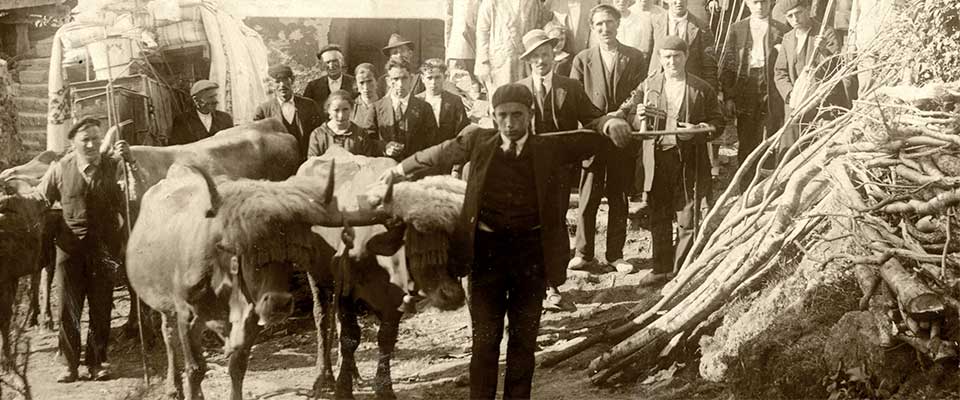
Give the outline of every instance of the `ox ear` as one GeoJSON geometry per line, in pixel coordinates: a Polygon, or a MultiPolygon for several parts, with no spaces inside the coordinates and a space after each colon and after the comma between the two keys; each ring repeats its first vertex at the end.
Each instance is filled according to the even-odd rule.
{"type": "Polygon", "coordinates": [[[383,256],[392,256],[405,244],[404,237],[406,226],[404,223],[390,228],[386,231],[373,236],[366,242],[366,249],[373,254],[383,256]]]}

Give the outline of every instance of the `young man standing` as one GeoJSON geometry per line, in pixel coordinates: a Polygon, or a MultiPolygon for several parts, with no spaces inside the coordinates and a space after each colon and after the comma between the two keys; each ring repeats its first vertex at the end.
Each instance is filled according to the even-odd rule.
{"type": "Polygon", "coordinates": [[[534,136],[530,122],[535,98],[526,85],[508,84],[497,89],[492,98],[496,130],[470,126],[455,138],[414,154],[383,175],[382,182],[423,171],[472,161],[474,165],[468,179],[463,210],[451,244],[451,254],[461,255],[460,265],[471,265],[471,269],[456,272],[470,277],[470,309],[473,339],[470,366],[470,399],[496,399],[499,372],[498,363],[505,316],[509,319],[504,394],[505,399],[530,399],[535,365],[536,340],[541,316],[541,302],[546,286],[562,284],[566,278],[566,261],[569,242],[561,199],[569,195],[554,182],[566,165],[575,163],[593,154],[612,140],[622,146],[628,142],[629,128],[624,121],[604,116],[593,126],[604,125],[607,137],[596,133],[555,138],[534,136]]]}
{"type": "Polygon", "coordinates": [[[189,111],[182,113],[174,118],[171,129],[167,137],[167,145],[180,145],[197,141],[213,135],[222,130],[233,127],[233,121],[230,114],[217,110],[218,100],[218,85],[214,82],[207,80],[199,80],[191,87],[191,95],[195,108],[189,111]]]}
{"type": "Polygon", "coordinates": [[[439,142],[435,139],[437,127],[436,119],[429,104],[411,93],[412,79],[410,64],[392,59],[387,62],[386,68],[387,72],[386,79],[389,89],[387,95],[374,104],[374,109],[360,126],[368,132],[368,137],[376,143],[379,155],[393,158],[398,161],[418,151],[426,148],[439,142]]]}
{"type": "MultiPolygon", "coordinates": [[[[650,194],[650,218],[654,271],[642,281],[641,285],[661,285],[674,276],[693,243],[695,226],[699,223],[700,204],[711,189],[710,166],[705,135],[678,134],[658,137],[654,142],[655,171],[650,194]],[[678,226],[677,241],[674,245],[673,225],[674,219],[678,226]]],[[[722,132],[724,122],[715,92],[705,81],[687,72],[687,44],[681,37],[667,36],[658,47],[658,57],[661,61],[662,70],[653,74],[635,90],[634,95],[624,106],[624,112],[651,117],[663,113],[667,114],[664,125],[655,128],[670,130],[699,127],[710,127],[722,132]]]]}
{"type": "MultiPolygon", "coordinates": [[[[622,149],[610,146],[600,151],[594,157],[583,162],[579,190],[580,197],[576,236],[576,255],[570,262],[570,269],[585,269],[594,263],[594,250],[597,212],[603,197],[607,198],[609,209],[607,231],[606,261],[621,272],[632,272],[633,266],[623,259],[623,248],[626,242],[627,214],[628,210],[627,197],[631,189],[637,150],[637,146],[632,145],[622,149]]],[[[571,77],[580,82],[592,103],[603,113],[614,112],[630,97],[630,92],[646,78],[646,59],[641,52],[617,41],[620,15],[616,8],[608,5],[600,5],[591,10],[590,18],[593,35],[598,41],[597,45],[581,52],[574,59],[571,77]]]]}
{"type": "Polygon", "coordinates": [[[288,132],[297,138],[301,159],[306,160],[310,133],[323,123],[321,116],[320,106],[310,99],[305,97],[295,95],[292,88],[294,80],[292,69],[284,65],[277,65],[270,68],[268,73],[271,79],[270,84],[272,90],[275,95],[275,99],[270,99],[258,106],[255,113],[254,120],[260,120],[268,118],[277,118],[281,121],[288,132]]]}
{"type": "Polygon", "coordinates": [[[360,126],[366,119],[368,114],[372,112],[374,103],[379,99],[377,85],[375,70],[373,65],[369,63],[364,63],[357,66],[355,70],[355,78],[357,86],[358,95],[354,103],[354,107],[351,114],[351,121],[360,126]]]}
{"type": "Polygon", "coordinates": [[[119,141],[112,147],[104,146],[100,121],[92,118],[85,118],[76,123],[67,135],[72,144],[72,150],[60,160],[52,164],[42,179],[35,193],[37,199],[45,201],[48,206],[59,201],[63,210],[61,223],[56,233],[56,278],[61,307],[58,352],[67,370],[57,377],[58,382],[73,382],[79,379],[78,370],[81,345],[80,324],[84,301],[88,301],[89,327],[84,360],[92,380],[109,379],[109,372],[102,364],[106,359],[110,331],[113,285],[113,276],[117,272],[121,243],[120,220],[124,195],[118,182],[123,176],[118,173],[122,161],[134,164],[127,142],[119,141]]]}
{"type": "MultiPolygon", "coordinates": [[[[324,47],[317,53],[317,57],[321,64],[324,70],[324,74],[320,77],[308,83],[303,93],[303,96],[311,99],[322,109],[330,93],[340,90],[347,91],[356,97],[356,83],[354,77],[342,71],[345,66],[345,62],[343,54],[339,46],[332,44],[324,47]]],[[[328,117],[325,110],[321,110],[322,112],[321,118],[326,121],[328,117]]]]}
{"type": "MultiPolygon", "coordinates": [[[[783,101],[774,84],[774,66],[783,36],[790,28],[770,18],[771,0],[746,0],[746,4],[750,11],[750,17],[733,24],[725,41],[726,47],[722,53],[720,78],[726,111],[729,116],[736,116],[737,122],[738,152],[738,161],[741,165],[746,158],[766,137],[779,129],[783,122],[783,101]]],[[[741,190],[748,186],[750,177],[742,181],[741,190]]]]}

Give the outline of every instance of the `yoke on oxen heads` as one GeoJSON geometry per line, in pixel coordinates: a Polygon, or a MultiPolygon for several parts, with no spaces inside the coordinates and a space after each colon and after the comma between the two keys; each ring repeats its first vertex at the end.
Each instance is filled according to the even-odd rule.
{"type": "MultiPolygon", "coordinates": [[[[426,296],[428,304],[444,310],[456,309],[464,304],[465,297],[462,286],[449,272],[448,263],[449,243],[462,207],[466,183],[450,177],[430,177],[419,181],[385,185],[378,183],[379,176],[386,170],[395,166],[396,162],[389,158],[375,158],[353,155],[338,147],[332,147],[324,156],[312,158],[302,164],[297,174],[321,180],[329,179],[328,172],[335,163],[335,193],[341,209],[361,214],[366,213],[371,221],[374,217],[387,224],[355,230],[353,247],[349,251],[351,261],[355,264],[363,264],[375,259],[388,271],[392,283],[399,287],[410,297],[426,296]]],[[[316,232],[334,249],[342,250],[341,229],[317,228],[316,232]]]]}

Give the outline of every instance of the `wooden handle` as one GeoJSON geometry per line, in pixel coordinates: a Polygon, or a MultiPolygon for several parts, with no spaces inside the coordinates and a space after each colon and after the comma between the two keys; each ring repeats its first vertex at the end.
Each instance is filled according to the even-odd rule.
{"type": "MultiPolygon", "coordinates": [[[[712,133],[717,130],[713,127],[703,128],[701,127],[684,129],[664,130],[660,130],[646,131],[642,125],[641,130],[632,132],[633,137],[648,137],[663,136],[681,134],[703,134],[712,133]]],[[[539,137],[552,137],[573,135],[580,134],[596,134],[595,131],[587,129],[580,129],[576,130],[562,131],[538,134],[539,137]]]]}

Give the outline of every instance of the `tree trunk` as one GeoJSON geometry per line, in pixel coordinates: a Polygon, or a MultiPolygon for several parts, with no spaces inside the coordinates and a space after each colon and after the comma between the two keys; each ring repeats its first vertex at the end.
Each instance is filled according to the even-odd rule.
{"type": "Polygon", "coordinates": [[[935,293],[925,285],[914,275],[904,269],[903,265],[896,258],[892,258],[880,266],[880,274],[886,284],[891,288],[904,311],[908,313],[914,320],[925,321],[936,318],[944,312],[944,303],[940,296],[935,293]]]}

